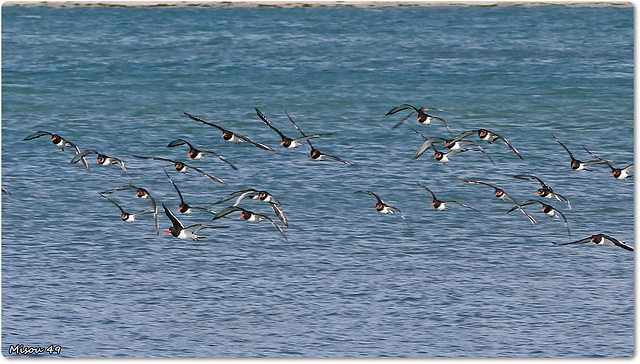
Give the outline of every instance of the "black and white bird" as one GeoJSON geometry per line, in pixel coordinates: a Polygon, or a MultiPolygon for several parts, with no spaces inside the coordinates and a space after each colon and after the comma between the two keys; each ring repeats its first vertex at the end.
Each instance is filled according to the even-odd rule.
{"type": "Polygon", "coordinates": [[[170,209],[163,203],[163,206],[165,213],[172,223],[172,226],[168,230],[163,233],[163,235],[170,234],[179,239],[184,240],[190,240],[197,241],[206,237],[197,235],[197,232],[203,229],[212,229],[229,228],[229,226],[218,226],[202,224],[196,224],[186,227],[185,227],[170,209]]]}
{"type": "Polygon", "coordinates": [[[630,176],[629,175],[628,171],[634,166],[634,162],[626,167],[622,168],[615,168],[611,163],[611,161],[603,159],[599,157],[585,148],[584,148],[589,154],[595,158],[604,162],[611,170],[612,176],[617,179],[621,180],[626,178],[630,176]]]}
{"type": "Polygon", "coordinates": [[[517,208],[521,208],[528,205],[536,203],[540,204],[544,213],[551,218],[556,218],[554,217],[562,218],[567,229],[569,237],[571,237],[571,235],[568,222],[564,214],[551,206],[542,202],[538,200],[528,200],[518,204],[509,210],[507,213],[511,212],[517,208]]]}
{"type": "MultiPolygon", "coordinates": [[[[51,136],[51,141],[55,146],[64,151],[65,147],[72,147],[75,151],[77,155],[81,153],[80,149],[72,142],[60,136],[60,135],[45,131],[38,131],[31,134],[23,139],[23,141],[26,141],[38,138],[42,136],[47,135],[51,136]]],[[[79,158],[82,162],[87,172],[90,173],[90,167],[88,163],[84,157],[79,158]]]]}
{"type": "Polygon", "coordinates": [[[479,151],[483,153],[487,157],[491,163],[495,165],[495,163],[491,157],[486,153],[482,147],[471,147],[453,150],[449,150],[448,152],[443,152],[439,151],[433,146],[431,147],[435,150],[434,157],[438,162],[445,164],[450,161],[450,156],[460,153],[464,152],[473,151],[479,151]]]}
{"type": "Polygon", "coordinates": [[[174,147],[186,144],[190,149],[188,155],[189,158],[196,160],[201,160],[204,156],[211,155],[217,157],[222,161],[226,163],[230,166],[235,170],[239,169],[231,163],[223,156],[212,151],[205,151],[195,148],[192,144],[187,141],[183,139],[175,139],[170,142],[166,147],[174,147]]]}
{"type": "Polygon", "coordinates": [[[184,215],[189,215],[195,210],[204,211],[213,215],[215,215],[218,213],[215,211],[210,209],[199,207],[191,206],[186,203],[179,189],[166,170],[163,168],[164,172],[178,194],[181,202],[177,210],[184,215]]]}
{"type": "Polygon", "coordinates": [[[443,110],[437,108],[427,107],[422,107],[419,109],[409,104],[402,104],[395,107],[388,111],[385,116],[391,115],[403,110],[412,109],[413,111],[403,119],[391,128],[393,129],[397,128],[416,112],[417,114],[417,121],[421,124],[426,125],[430,125],[433,120],[441,121],[451,135],[451,130],[444,119],[428,114],[426,110],[432,110],[442,112],[443,110]]]}
{"type": "Polygon", "coordinates": [[[432,202],[430,205],[434,207],[434,209],[439,210],[437,211],[442,211],[446,210],[447,206],[447,204],[457,204],[475,211],[480,212],[468,205],[458,201],[453,200],[449,201],[442,201],[438,199],[437,198],[435,194],[426,186],[420,183],[417,183],[419,186],[426,190],[431,194],[432,198],[432,202]]]}
{"type": "Polygon", "coordinates": [[[585,162],[579,160],[575,158],[571,151],[558,139],[554,135],[554,139],[562,146],[562,148],[566,151],[569,156],[571,161],[570,165],[572,170],[590,170],[586,167],[596,164],[605,164],[606,161],[599,159],[589,161],[585,162]]]}
{"type": "Polygon", "coordinates": [[[263,219],[269,221],[279,232],[286,241],[288,240],[283,228],[276,223],[273,219],[266,215],[253,212],[242,208],[237,206],[229,206],[218,213],[213,219],[215,220],[237,211],[241,211],[241,213],[238,217],[238,219],[242,218],[246,221],[252,223],[257,223],[263,220],[263,219]]]}
{"type": "Polygon", "coordinates": [[[129,184],[130,185],[125,185],[117,187],[107,191],[99,192],[100,195],[110,194],[117,191],[128,190],[135,189],[136,191],[135,196],[142,199],[147,199],[151,202],[154,213],[154,217],[156,228],[156,232],[159,236],[159,230],[158,213],[157,206],[155,200],[147,190],[143,188],[137,187],[133,185],[129,184]]]}
{"type": "Polygon", "coordinates": [[[89,154],[97,154],[96,163],[105,166],[109,166],[113,165],[117,163],[121,168],[124,172],[126,176],[128,181],[130,182],[130,177],[128,173],[124,162],[120,159],[115,157],[111,157],[100,153],[92,149],[87,149],[82,152],[76,155],[71,159],[70,164],[76,164],[82,159],[89,154]]]}
{"type": "Polygon", "coordinates": [[[306,136],[302,136],[301,138],[292,139],[283,134],[279,129],[275,128],[272,124],[264,115],[259,109],[255,108],[257,114],[263,122],[278,134],[281,138],[281,142],[280,144],[284,147],[288,149],[295,148],[299,147],[304,141],[322,136],[321,134],[315,134],[306,136]]]}
{"type": "Polygon", "coordinates": [[[506,138],[502,136],[497,133],[490,131],[486,129],[475,129],[473,130],[469,130],[461,133],[453,139],[455,140],[461,140],[466,137],[475,133],[477,134],[480,140],[488,142],[489,144],[493,144],[496,140],[501,139],[520,159],[524,159],[520,153],[506,138]]]}
{"type": "Polygon", "coordinates": [[[555,198],[557,200],[566,203],[571,210],[572,208],[570,201],[564,196],[560,194],[554,192],[552,188],[549,186],[542,180],[534,175],[521,174],[512,176],[517,179],[525,180],[529,180],[534,179],[538,181],[541,186],[536,192],[535,194],[541,197],[551,199],[555,198]]]}
{"type": "Polygon", "coordinates": [[[270,151],[275,151],[274,149],[268,146],[261,143],[256,142],[247,137],[233,132],[220,126],[210,122],[208,122],[194,115],[184,112],[185,115],[193,120],[197,121],[216,128],[222,131],[222,136],[224,140],[238,144],[242,141],[245,141],[253,145],[258,148],[270,151]]]}
{"type": "Polygon", "coordinates": [[[182,162],[164,158],[156,157],[150,157],[133,155],[135,158],[155,160],[173,163],[176,171],[180,173],[187,173],[191,169],[215,181],[224,185],[228,185],[225,181],[219,178],[204,172],[198,168],[188,165],[182,162]]]}
{"type": "MultiPolygon", "coordinates": [[[[415,154],[413,159],[417,159],[429,149],[431,148],[436,149],[434,144],[440,142],[444,143],[444,147],[452,151],[461,151],[467,148],[466,145],[474,145],[476,150],[484,150],[478,144],[474,142],[469,140],[459,139],[452,139],[448,140],[443,138],[437,137],[432,137],[428,138],[418,131],[412,128],[413,131],[419,135],[424,139],[423,143],[415,154]]],[[[485,153],[485,155],[489,155],[485,153]]]]}
{"type": "Polygon", "coordinates": [[[505,192],[504,190],[493,185],[485,182],[459,178],[461,181],[472,184],[477,184],[487,186],[494,189],[494,196],[499,199],[503,200],[506,198],[513,202],[518,208],[528,219],[533,225],[537,225],[537,221],[532,216],[519,206],[516,200],[505,192]]]}
{"type": "Polygon", "coordinates": [[[277,198],[268,192],[263,190],[261,191],[254,189],[244,189],[246,190],[237,191],[230,194],[224,197],[218,201],[213,204],[221,203],[227,201],[231,199],[236,198],[236,200],[232,206],[238,206],[243,199],[248,198],[255,200],[259,200],[269,204],[276,215],[282,222],[284,226],[289,226],[288,219],[285,215],[280,207],[282,204],[277,198]]]}
{"type": "Polygon", "coordinates": [[[586,238],[571,242],[565,243],[560,243],[552,242],[552,244],[557,245],[568,245],[572,244],[593,243],[597,245],[610,246],[616,246],[620,247],[629,251],[634,251],[634,248],[619,240],[604,234],[596,234],[586,238]]]}
{"type": "Polygon", "coordinates": [[[125,212],[123,208],[118,204],[114,201],[104,196],[101,197],[103,197],[107,200],[113,204],[119,209],[121,213],[120,217],[121,217],[122,221],[129,223],[133,223],[136,219],[138,216],[146,214],[154,213],[154,210],[143,210],[133,213],[129,213],[125,212]]]}
{"type": "MultiPolygon", "coordinates": [[[[310,139],[306,139],[306,141],[309,145],[311,149],[310,156],[313,161],[320,161],[326,158],[331,159],[357,168],[361,168],[356,164],[336,156],[321,152],[312,145],[310,139]]],[[[306,137],[306,134],[303,132],[286,111],[285,112],[289,119],[302,136],[302,137],[306,137]]]]}
{"type": "Polygon", "coordinates": [[[385,214],[399,214],[406,224],[406,220],[400,209],[392,206],[387,205],[378,195],[371,191],[360,190],[355,193],[363,193],[372,196],[376,199],[376,203],[375,208],[378,213],[385,214]]]}

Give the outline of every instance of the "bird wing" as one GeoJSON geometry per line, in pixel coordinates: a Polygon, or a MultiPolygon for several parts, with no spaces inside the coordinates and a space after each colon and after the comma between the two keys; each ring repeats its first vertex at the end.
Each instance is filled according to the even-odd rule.
{"type": "Polygon", "coordinates": [[[426,190],[432,195],[433,201],[436,201],[437,200],[436,196],[429,188],[424,185],[420,183],[416,183],[420,186],[426,190]]]}
{"type": "Polygon", "coordinates": [[[272,219],[269,216],[261,214],[256,214],[258,217],[263,218],[267,220],[278,230],[285,240],[286,241],[288,241],[288,239],[286,235],[285,234],[284,229],[280,226],[272,219]]]}
{"type": "Polygon", "coordinates": [[[553,192],[553,196],[559,201],[566,203],[568,205],[569,209],[573,209],[572,208],[570,201],[564,196],[560,194],[553,192]]]}
{"type": "Polygon", "coordinates": [[[129,185],[125,185],[114,188],[113,189],[101,192],[98,193],[102,195],[106,194],[110,194],[117,191],[131,189],[135,189],[139,188],[130,184],[129,185]]]}
{"type": "Polygon", "coordinates": [[[256,142],[245,136],[235,133],[234,134],[234,135],[243,140],[259,148],[270,151],[275,151],[274,149],[264,144],[256,142]]]}
{"type": "Polygon", "coordinates": [[[24,138],[23,141],[26,141],[41,137],[41,136],[45,135],[49,135],[51,136],[54,134],[49,132],[43,131],[37,131],[24,138]]]}
{"type": "MultiPolygon", "coordinates": [[[[229,226],[218,226],[202,224],[194,224],[184,228],[185,232],[189,233],[194,234],[198,231],[204,229],[212,229],[225,228],[229,228],[229,226]]],[[[198,237],[201,239],[204,237],[198,237]]]]}
{"type": "Polygon", "coordinates": [[[183,139],[174,139],[176,140],[172,140],[167,146],[168,147],[174,147],[186,144],[191,148],[192,148],[192,145],[190,143],[183,139]]]}
{"type": "Polygon", "coordinates": [[[278,135],[284,140],[288,138],[281,132],[281,131],[274,127],[271,123],[264,115],[259,109],[255,108],[257,114],[263,122],[273,130],[278,133],[278,135]]]}
{"type": "MultiPolygon", "coordinates": [[[[159,230],[158,211],[157,206],[155,200],[147,191],[147,195],[149,196],[150,201],[151,201],[154,213],[154,219],[156,230],[157,235],[159,235],[159,230]]],[[[165,214],[168,209],[163,205],[164,210],[165,208],[165,214]]],[[[180,223],[179,220],[178,223],[180,223]]]]}
{"type": "Polygon", "coordinates": [[[286,110],[285,109],[285,113],[293,125],[298,131],[301,135],[303,137],[307,136],[306,135],[299,127],[290,116],[286,110]]]}
{"type": "Polygon", "coordinates": [[[184,200],[182,195],[180,191],[177,186],[169,175],[165,168],[163,168],[165,174],[171,183],[178,194],[180,199],[181,203],[184,204],[184,200]]]}
{"type": "Polygon", "coordinates": [[[564,243],[560,243],[552,242],[552,244],[557,245],[569,245],[574,244],[589,243],[591,239],[591,237],[586,237],[588,238],[581,239],[576,241],[564,243]]]}
{"type": "Polygon", "coordinates": [[[472,134],[477,133],[478,130],[476,129],[472,130],[465,131],[461,133],[454,137],[452,141],[458,141],[463,139],[468,136],[472,134]]]}
{"type": "Polygon", "coordinates": [[[80,161],[80,159],[92,153],[96,154],[100,154],[96,151],[91,149],[87,149],[82,152],[77,154],[72,158],[70,162],[71,164],[75,164],[80,161]]]}
{"type": "Polygon", "coordinates": [[[521,159],[523,159],[523,158],[519,151],[505,138],[497,133],[491,132],[492,134],[496,136],[500,139],[521,159]]]}
{"type": "Polygon", "coordinates": [[[555,209],[553,210],[555,210],[557,214],[561,216],[567,229],[569,237],[571,238],[571,235],[568,222],[564,214],[561,212],[555,209]]]}
{"type": "Polygon", "coordinates": [[[278,206],[276,203],[270,202],[270,205],[272,208],[277,217],[282,221],[283,225],[289,227],[288,220],[282,211],[278,206]]]}
{"type": "Polygon", "coordinates": [[[381,204],[385,204],[384,203],[380,197],[371,191],[358,190],[360,191],[356,191],[356,193],[362,193],[370,195],[376,198],[377,202],[381,204]]]}
{"type": "Polygon", "coordinates": [[[385,116],[394,114],[398,112],[409,108],[414,110],[414,112],[419,112],[419,110],[415,107],[411,105],[407,104],[402,104],[400,105],[395,107],[388,111],[385,115],[385,116]]]}
{"type": "MultiPolygon", "coordinates": [[[[163,203],[162,205],[164,209],[166,215],[170,220],[171,221],[174,228],[174,229],[179,230],[184,229],[184,226],[171,210],[163,203]]],[[[154,210],[157,214],[157,211],[154,207],[154,210]]]]}
{"type": "Polygon", "coordinates": [[[213,220],[216,220],[225,216],[233,212],[238,211],[242,211],[243,209],[239,207],[235,206],[230,206],[226,208],[217,213],[214,217],[213,220]]]}
{"type": "Polygon", "coordinates": [[[412,112],[405,117],[392,127],[392,129],[394,129],[398,127],[404,123],[408,118],[412,116],[415,112],[412,111],[412,112]]]}
{"type": "MultiPolygon", "coordinates": [[[[76,154],[76,156],[80,154],[81,154],[81,152],[78,146],[72,142],[64,138],[63,137],[64,142],[68,144],[75,150],[76,154]]],[[[80,157],[80,159],[82,162],[87,173],[90,173],[90,167],[84,156],[80,157]]]]}
{"type": "Polygon", "coordinates": [[[225,129],[213,123],[205,121],[202,119],[194,115],[184,112],[184,114],[193,120],[212,126],[224,132],[225,130],[225,129]]]}
{"type": "Polygon", "coordinates": [[[249,197],[253,197],[257,195],[258,195],[259,192],[257,190],[249,189],[251,190],[246,190],[238,196],[238,197],[234,203],[233,206],[237,206],[244,198],[249,197]]]}
{"type": "Polygon", "coordinates": [[[357,164],[353,163],[338,157],[333,155],[327,154],[322,152],[318,152],[322,155],[326,157],[343,163],[348,165],[356,167],[356,168],[360,168],[357,164]]]}
{"type": "Polygon", "coordinates": [[[473,210],[479,212],[479,211],[464,203],[457,201],[454,200],[450,201],[441,201],[441,202],[446,204],[447,203],[454,203],[462,206],[473,210]]]}
{"type": "Polygon", "coordinates": [[[224,202],[241,195],[246,192],[249,191],[254,191],[257,195],[258,191],[254,189],[247,189],[245,190],[237,191],[230,194],[222,198],[213,204],[218,204],[224,202]]]}
{"type": "Polygon", "coordinates": [[[213,215],[217,215],[218,213],[218,212],[207,208],[199,207],[189,206],[194,210],[199,210],[204,211],[213,215]]]}
{"type": "Polygon", "coordinates": [[[527,200],[521,203],[516,203],[516,206],[515,206],[508,211],[507,213],[509,213],[518,208],[529,205],[534,203],[538,203],[542,204],[543,203],[537,200],[527,200]]]}
{"type": "Polygon", "coordinates": [[[162,161],[173,163],[177,163],[176,161],[164,158],[156,157],[149,157],[143,156],[133,155],[133,157],[141,159],[148,159],[162,161]]]}
{"type": "Polygon", "coordinates": [[[417,159],[429,149],[432,148],[432,147],[435,142],[444,141],[444,139],[436,137],[431,137],[433,138],[426,139],[415,154],[413,158],[413,159],[417,159]]]}
{"type": "Polygon", "coordinates": [[[151,213],[153,213],[156,211],[152,210],[142,210],[137,212],[133,213],[135,214],[130,214],[135,217],[136,217],[140,215],[151,213]]]}
{"type": "Polygon", "coordinates": [[[114,201],[108,198],[103,196],[105,198],[110,202],[116,206],[120,211],[123,215],[125,212],[121,207],[121,206],[114,201]]]}
{"type": "Polygon", "coordinates": [[[198,168],[190,166],[185,164],[186,167],[194,170],[197,172],[198,172],[215,181],[224,185],[229,185],[225,181],[221,179],[207,173],[206,173],[198,168]]]}
{"type": "Polygon", "coordinates": [[[569,149],[558,139],[554,137],[554,138],[563,148],[568,154],[572,160],[575,159],[573,155],[569,149]]]}
{"type": "Polygon", "coordinates": [[[600,234],[604,239],[608,240],[616,246],[617,246],[630,251],[634,251],[634,248],[628,245],[627,245],[619,240],[604,234],[600,234]]]}
{"type": "Polygon", "coordinates": [[[488,183],[480,181],[471,180],[462,178],[457,178],[460,180],[467,183],[484,185],[495,189],[499,189],[498,188],[488,183]]]}
{"type": "Polygon", "coordinates": [[[541,179],[533,175],[530,175],[523,174],[519,175],[514,175],[513,177],[517,179],[526,180],[534,179],[538,181],[540,183],[541,187],[547,189],[551,190],[541,179]]]}

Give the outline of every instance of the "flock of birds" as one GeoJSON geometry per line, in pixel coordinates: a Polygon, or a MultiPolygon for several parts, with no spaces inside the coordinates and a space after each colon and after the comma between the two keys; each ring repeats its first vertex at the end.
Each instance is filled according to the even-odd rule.
{"type": "MultiPolygon", "coordinates": [[[[158,215],[164,213],[172,224],[162,235],[169,234],[179,239],[196,241],[205,237],[197,235],[200,230],[230,228],[224,225],[200,224],[185,226],[164,202],[161,210],[147,189],[133,185],[125,164],[122,159],[106,155],[92,149],[81,150],[76,144],[58,134],[46,131],[38,131],[22,139],[27,141],[49,135],[53,144],[63,151],[68,147],[76,152],[70,164],[81,162],[89,174],[90,168],[87,158],[91,153],[96,155],[96,163],[105,166],[119,165],[129,183],[98,193],[118,209],[123,222],[132,223],[139,216],[152,213],[154,217],[156,234],[160,234],[158,215]],[[111,196],[118,191],[134,191],[135,197],[150,200],[151,208],[128,214],[111,196]]],[[[448,132],[451,139],[436,137],[427,138],[417,130],[411,129],[424,140],[412,159],[418,159],[430,149],[434,151],[433,158],[440,163],[446,163],[457,154],[474,151],[482,153],[490,162],[495,164],[484,148],[475,141],[467,138],[476,134],[480,141],[491,144],[500,141],[522,160],[522,155],[504,136],[486,129],[468,130],[454,136],[445,119],[427,113],[433,111],[440,112],[444,110],[431,107],[417,108],[409,104],[403,104],[389,110],[385,117],[409,109],[409,114],[393,126],[394,130],[415,115],[419,124],[428,125],[435,121],[442,123],[448,132]]],[[[176,211],[187,216],[197,209],[213,215],[212,220],[218,220],[239,212],[237,218],[253,223],[268,221],[286,241],[286,229],[289,225],[280,201],[268,191],[253,189],[234,191],[213,204],[231,204],[219,211],[207,208],[187,205],[178,187],[165,169],[165,174],[177,193],[181,203],[176,211]],[[257,200],[269,205],[274,215],[256,213],[239,205],[247,199],[257,200]]],[[[313,161],[332,160],[356,168],[360,166],[340,157],[321,152],[313,146],[311,141],[331,134],[305,134],[285,110],[287,117],[301,136],[293,138],[286,135],[269,121],[261,111],[256,108],[256,113],[261,121],[281,138],[280,146],[288,149],[297,148],[306,143],[310,149],[310,156],[313,161]]],[[[524,207],[537,204],[548,217],[562,219],[570,239],[571,233],[565,214],[549,204],[537,199],[531,199],[519,202],[498,187],[482,181],[459,178],[461,182],[489,187],[494,190],[494,195],[497,199],[509,201],[513,205],[508,212],[519,210],[533,226],[538,222],[524,207]]],[[[607,165],[615,179],[622,180],[628,177],[633,164],[619,169],[613,165],[621,162],[601,158],[584,147],[585,151],[594,159],[587,161],[578,160],[562,142],[556,138],[557,142],[567,153],[571,161],[570,166],[572,170],[586,170],[595,165],[607,165]]],[[[225,141],[237,144],[245,142],[257,148],[273,152],[273,148],[184,111],[185,116],[192,120],[220,130],[225,141]]],[[[185,146],[189,148],[188,157],[195,162],[209,156],[217,158],[235,170],[239,169],[221,155],[211,151],[200,150],[184,139],[176,139],[167,144],[170,148],[185,146]]],[[[227,185],[225,181],[198,168],[180,161],[160,157],[132,155],[139,159],[170,163],[178,173],[185,173],[192,170],[220,184],[227,185]]],[[[520,174],[512,176],[517,179],[536,181],[541,187],[534,193],[544,199],[557,200],[572,209],[570,201],[564,196],[556,192],[541,179],[534,175],[520,174]]],[[[557,245],[589,243],[607,246],[617,246],[633,252],[633,247],[613,237],[603,234],[595,234],[583,239],[562,243],[552,242],[557,245]]],[[[377,193],[367,190],[359,190],[355,193],[370,195],[376,199],[375,210],[382,214],[397,214],[406,221],[400,209],[386,204],[377,193]]],[[[432,196],[431,206],[436,210],[443,211],[453,204],[475,210],[463,202],[452,200],[440,200],[428,186],[417,183],[432,196]]],[[[2,193],[11,194],[3,188],[2,193]]]]}

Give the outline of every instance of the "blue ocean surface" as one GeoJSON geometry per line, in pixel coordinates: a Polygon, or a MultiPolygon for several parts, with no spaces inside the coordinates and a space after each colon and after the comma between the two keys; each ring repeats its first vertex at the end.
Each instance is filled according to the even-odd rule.
{"type": "MultiPolygon", "coordinates": [[[[614,180],[608,166],[600,163],[580,171],[571,170],[569,156],[554,138],[560,139],[579,161],[594,159],[582,148],[626,166],[633,162],[634,19],[632,6],[549,6],[293,7],[2,7],[2,187],[12,194],[2,194],[2,355],[14,358],[16,348],[60,348],[59,352],[36,354],[43,357],[479,357],[631,357],[634,352],[634,252],[590,243],[555,246],[603,233],[634,246],[633,178],[614,180]],[[70,164],[74,148],[57,149],[48,134],[26,142],[22,139],[39,130],[58,134],[79,146],[124,160],[133,185],[147,189],[159,206],[160,234],[173,225],[162,211],[163,202],[185,225],[208,224],[229,228],[200,230],[203,240],[187,241],[156,234],[153,214],[140,215],[132,224],[122,222],[118,208],[98,193],[129,183],[121,167],[96,165],[96,154],[89,154],[90,174],[79,164],[70,164]],[[176,210],[181,201],[162,168],[166,169],[188,204],[220,211],[235,201],[213,204],[230,193],[251,188],[268,191],[278,198],[289,221],[285,239],[267,219],[255,225],[238,219],[239,211],[212,222],[212,214],[197,210],[185,217],[176,210]],[[429,137],[451,138],[441,121],[421,126],[414,115],[393,129],[411,110],[384,115],[400,103],[443,109],[430,112],[446,121],[454,135],[467,130],[488,129],[506,138],[523,155],[521,160],[501,139],[490,145],[473,134],[467,137],[485,149],[452,155],[446,165],[436,162],[433,149],[414,161],[413,157],[424,140],[412,128],[429,137]],[[562,219],[546,217],[538,202],[523,208],[537,220],[536,227],[519,211],[507,213],[514,203],[496,199],[492,187],[461,182],[462,177],[498,186],[519,202],[537,198],[538,181],[513,179],[514,174],[534,174],[572,203],[544,199],[566,217],[571,237],[562,219]],[[307,143],[294,150],[280,147],[280,137],[259,119],[255,107],[288,137],[299,137],[285,110],[307,135],[331,133],[312,140],[314,148],[357,164],[352,166],[334,160],[312,161],[307,143]],[[272,147],[276,152],[224,141],[221,130],[187,118],[184,111],[272,147]],[[179,138],[225,157],[238,171],[213,155],[191,161],[186,145],[168,148],[168,142],[179,138]],[[194,170],[178,174],[170,161],[137,159],[134,155],[181,161],[228,182],[223,185],[194,170]],[[458,200],[475,210],[451,203],[445,212],[433,209],[431,195],[417,183],[428,186],[440,200],[458,200]],[[358,190],[371,191],[404,215],[376,213],[376,199],[358,190]]],[[[129,213],[152,208],[152,204],[129,188],[107,195],[129,213]]],[[[246,198],[238,205],[281,223],[267,203],[246,198]]]]}

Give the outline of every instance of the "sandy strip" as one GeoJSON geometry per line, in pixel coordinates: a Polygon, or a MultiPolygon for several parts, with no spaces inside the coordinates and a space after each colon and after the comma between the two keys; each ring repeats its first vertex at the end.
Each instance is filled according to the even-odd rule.
{"type": "Polygon", "coordinates": [[[38,1],[18,0],[4,2],[1,6],[39,6],[62,7],[281,7],[285,8],[296,7],[320,7],[339,6],[360,7],[364,8],[397,6],[402,7],[435,6],[482,6],[486,7],[497,6],[530,6],[553,5],[576,6],[612,6],[633,7],[632,2],[622,1],[488,1],[484,0],[476,1],[471,0],[461,1],[405,1],[401,0],[391,1],[352,0],[340,1],[328,1],[270,0],[197,1],[184,0],[180,1],[145,0],[135,1],[101,1],[97,0],[65,1],[38,1]]]}

